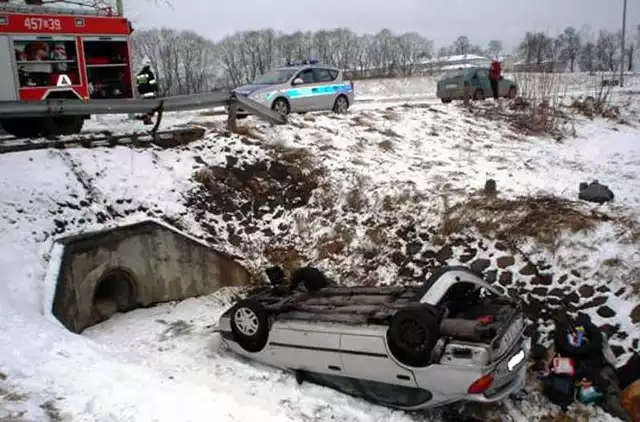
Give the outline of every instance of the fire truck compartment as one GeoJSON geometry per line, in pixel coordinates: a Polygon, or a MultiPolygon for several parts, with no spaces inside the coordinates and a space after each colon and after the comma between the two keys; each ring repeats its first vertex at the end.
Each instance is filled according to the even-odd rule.
{"type": "MultiPolygon", "coordinates": [[[[62,35],[48,36],[19,35],[12,38],[19,83],[21,89],[28,89],[46,87],[55,91],[64,89],[73,95],[73,91],[68,87],[81,84],[77,49],[75,37],[62,35]]],[[[50,96],[51,90],[44,94],[45,99],[50,96]]],[[[72,96],[79,97],[77,94],[72,96]]]]}
{"type": "Polygon", "coordinates": [[[101,36],[99,37],[83,37],[83,45],[88,81],[90,88],[89,92],[90,98],[133,98],[131,75],[132,70],[129,64],[129,49],[126,37],[101,36]]]}

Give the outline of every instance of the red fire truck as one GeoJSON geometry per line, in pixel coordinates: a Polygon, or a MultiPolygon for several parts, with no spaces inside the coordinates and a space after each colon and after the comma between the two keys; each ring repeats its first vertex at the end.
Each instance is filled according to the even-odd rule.
{"type": "MultiPolygon", "coordinates": [[[[109,10],[90,10],[63,8],[52,8],[47,6],[10,3],[0,0],[0,101],[22,101],[67,98],[86,100],[93,99],[125,99],[134,97],[133,73],[130,46],[131,24],[126,18],[109,10]]],[[[21,137],[37,136],[43,133],[70,134],[81,132],[84,120],[90,116],[63,115],[50,117],[8,118],[0,120],[3,129],[14,136],[21,137]]]]}

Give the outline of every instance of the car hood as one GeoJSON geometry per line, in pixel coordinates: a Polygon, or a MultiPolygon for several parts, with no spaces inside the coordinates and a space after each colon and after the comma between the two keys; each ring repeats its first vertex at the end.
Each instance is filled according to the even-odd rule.
{"type": "Polygon", "coordinates": [[[232,91],[235,93],[239,95],[246,96],[253,94],[253,93],[268,87],[272,85],[266,84],[248,84],[236,88],[232,91]]]}

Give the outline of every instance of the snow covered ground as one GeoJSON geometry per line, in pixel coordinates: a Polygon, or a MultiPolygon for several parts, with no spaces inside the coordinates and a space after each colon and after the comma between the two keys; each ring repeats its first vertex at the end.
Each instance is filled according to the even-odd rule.
{"type": "MultiPolygon", "coordinates": [[[[53,239],[58,235],[154,216],[170,216],[188,231],[211,242],[215,247],[244,256],[248,267],[255,270],[268,261],[312,261],[343,282],[388,284],[418,282],[438,263],[479,265],[504,291],[527,299],[530,311],[554,301],[586,311],[609,332],[621,360],[640,342],[638,306],[640,252],[630,226],[617,224],[619,216],[636,223],[640,221],[640,126],[636,96],[621,93],[616,101],[627,104],[623,111],[628,124],[575,116],[576,136],[560,142],[544,137],[525,136],[504,120],[485,118],[486,105],[470,113],[458,106],[416,102],[401,106],[385,104],[353,110],[343,117],[321,112],[292,117],[288,126],[273,127],[249,117],[243,124],[247,132],[242,136],[224,132],[223,117],[202,116],[195,113],[174,114],[172,126],[194,121],[211,129],[205,140],[171,150],[110,148],[35,151],[0,155],[0,231],[2,238],[0,297],[0,379],[0,418],[34,421],[270,421],[420,421],[440,418],[438,413],[408,414],[374,406],[318,386],[297,385],[291,376],[235,358],[220,347],[210,328],[233,296],[230,291],[117,316],[76,336],[42,315],[43,279],[53,239]],[[598,179],[616,192],[616,202],[600,206],[581,204],[581,210],[606,213],[613,221],[599,222],[590,232],[561,234],[552,249],[525,240],[519,243],[525,255],[507,253],[498,241],[476,230],[439,240],[443,212],[476,193],[488,178],[496,179],[500,197],[510,199],[542,191],[568,199],[576,199],[578,183],[598,179]],[[230,188],[225,181],[242,180],[242,174],[251,174],[257,185],[230,188]],[[548,278],[525,272],[529,260],[554,274],[548,278]],[[96,215],[109,205],[124,217],[111,217],[99,224],[96,215]],[[287,172],[267,177],[264,168],[276,168],[278,162],[287,172]],[[225,182],[207,179],[208,167],[225,182]],[[90,196],[93,200],[90,207],[75,206],[90,196]]],[[[497,410],[519,421],[535,421],[550,409],[533,394],[523,402],[508,402],[497,410]]],[[[130,123],[121,116],[99,118],[92,130],[123,129],[130,123]]],[[[543,311],[536,322],[544,332],[550,328],[543,311]]]]}

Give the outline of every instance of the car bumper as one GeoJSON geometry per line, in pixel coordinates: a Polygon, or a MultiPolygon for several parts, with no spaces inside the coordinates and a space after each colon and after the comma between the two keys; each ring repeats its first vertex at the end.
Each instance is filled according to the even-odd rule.
{"type": "Polygon", "coordinates": [[[531,340],[527,338],[521,342],[519,347],[514,349],[514,353],[510,353],[508,359],[512,357],[521,350],[524,351],[524,359],[512,373],[508,380],[495,389],[490,389],[486,392],[482,394],[471,394],[464,397],[464,400],[469,401],[483,403],[490,403],[504,400],[507,397],[522,390],[526,383],[529,357],[531,348],[531,340]]]}
{"type": "Polygon", "coordinates": [[[436,93],[437,98],[446,99],[455,99],[462,98],[463,96],[463,90],[461,89],[439,89],[436,93]]]}

